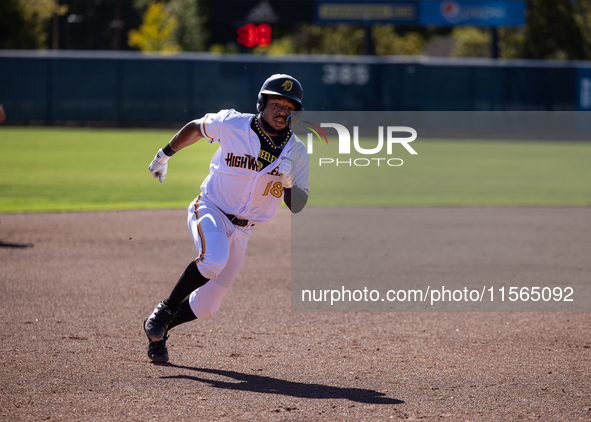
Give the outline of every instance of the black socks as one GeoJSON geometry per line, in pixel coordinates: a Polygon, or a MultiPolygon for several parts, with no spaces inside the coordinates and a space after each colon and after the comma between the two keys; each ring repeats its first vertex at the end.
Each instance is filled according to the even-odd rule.
{"type": "Polygon", "coordinates": [[[168,328],[169,330],[178,325],[195,320],[197,318],[190,307],[189,300],[190,295],[184,299],[179,308],[176,314],[168,328]]]}
{"type": "Polygon", "coordinates": [[[192,261],[181,276],[167,299],[163,301],[171,310],[173,314],[178,311],[184,301],[192,292],[205,284],[210,280],[202,276],[197,267],[195,261],[192,261]]]}

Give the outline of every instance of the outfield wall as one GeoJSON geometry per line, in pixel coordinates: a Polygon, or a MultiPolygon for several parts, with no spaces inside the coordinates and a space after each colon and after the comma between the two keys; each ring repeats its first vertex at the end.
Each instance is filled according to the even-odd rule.
{"type": "Polygon", "coordinates": [[[206,53],[187,53],[175,55],[149,55],[131,52],[43,51],[18,51],[2,50],[0,54],[0,100],[7,112],[7,124],[100,124],[108,126],[174,126],[218,109],[231,108],[246,112],[254,112],[258,90],[268,75],[275,73],[288,73],[299,79],[304,87],[304,102],[307,110],[407,110],[411,111],[432,110],[450,111],[465,110],[575,110],[577,99],[577,71],[586,64],[567,62],[517,61],[478,59],[430,59],[418,57],[386,57],[285,56],[281,58],[271,58],[257,55],[218,55],[206,53]]]}

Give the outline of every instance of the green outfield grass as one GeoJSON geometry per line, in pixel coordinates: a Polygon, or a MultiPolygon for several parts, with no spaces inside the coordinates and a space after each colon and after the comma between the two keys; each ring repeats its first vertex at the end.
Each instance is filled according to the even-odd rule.
{"type": "Polygon", "coordinates": [[[169,166],[169,172],[163,185],[153,178],[147,169],[157,150],[168,142],[175,132],[167,130],[128,130],[61,128],[17,128],[1,127],[0,132],[0,143],[3,159],[3,176],[0,180],[0,212],[63,211],[117,209],[160,208],[186,206],[198,193],[201,182],[208,173],[208,165],[216,147],[205,142],[198,143],[174,157],[169,166]]]}
{"type": "MultiPolygon", "coordinates": [[[[398,167],[387,167],[384,159],[378,168],[374,159],[368,167],[338,164],[319,165],[319,157],[344,158],[337,154],[336,142],[329,139],[330,148],[325,145],[315,146],[314,153],[311,157],[311,178],[314,205],[396,206],[591,206],[591,142],[480,140],[476,141],[440,139],[417,140],[411,144],[418,154],[413,156],[401,146],[395,144],[391,157],[401,158],[405,164],[398,167]]],[[[388,158],[384,148],[383,152],[370,157],[388,158]]],[[[351,161],[365,156],[352,154],[351,161]]],[[[377,141],[373,140],[366,148],[375,147],[377,141]]],[[[358,164],[366,164],[368,160],[358,160],[358,164]]]]}
{"type": "MultiPolygon", "coordinates": [[[[356,167],[342,164],[318,166],[320,157],[338,158],[332,147],[315,146],[310,169],[311,190],[310,205],[323,206],[520,206],[591,206],[591,143],[573,142],[419,140],[412,144],[419,155],[411,155],[398,145],[391,155],[405,161],[400,167],[388,167],[383,160],[380,166],[356,167]]],[[[159,147],[164,146],[175,132],[164,130],[131,130],[56,128],[22,128],[0,127],[0,145],[2,153],[2,176],[0,180],[0,213],[184,207],[199,193],[199,186],[208,172],[208,164],[217,147],[202,141],[174,156],[170,163],[166,182],[162,185],[150,176],[147,167],[159,147]]],[[[384,152],[373,157],[390,158],[384,152]]]]}

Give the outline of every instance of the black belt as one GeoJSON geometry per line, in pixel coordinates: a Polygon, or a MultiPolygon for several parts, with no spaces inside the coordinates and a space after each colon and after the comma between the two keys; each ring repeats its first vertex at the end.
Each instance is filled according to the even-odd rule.
{"type": "MultiPolygon", "coordinates": [[[[226,217],[230,220],[230,222],[239,227],[245,227],[249,225],[249,221],[244,219],[240,219],[234,215],[228,214],[222,211],[226,217]]],[[[251,225],[254,226],[254,225],[255,224],[251,225]]]]}

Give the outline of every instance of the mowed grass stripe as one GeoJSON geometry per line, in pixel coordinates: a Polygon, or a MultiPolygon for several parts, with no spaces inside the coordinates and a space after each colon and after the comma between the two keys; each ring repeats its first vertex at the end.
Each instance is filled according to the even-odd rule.
{"type": "Polygon", "coordinates": [[[5,160],[5,176],[0,181],[0,212],[60,211],[115,209],[164,208],[186,206],[199,191],[199,186],[208,172],[208,165],[216,148],[206,142],[199,143],[175,156],[169,166],[169,173],[164,184],[160,184],[148,171],[148,166],[158,149],[166,144],[175,131],[157,130],[124,130],[52,128],[4,128],[0,129],[0,142],[5,160]]]}
{"type": "MultiPolygon", "coordinates": [[[[315,148],[311,164],[312,202],[317,205],[334,206],[542,206],[591,206],[591,167],[588,163],[591,158],[591,143],[571,142],[485,140],[471,141],[419,139],[412,144],[418,155],[411,155],[401,146],[394,150],[392,157],[401,158],[405,163],[399,167],[388,167],[383,160],[378,168],[374,159],[368,167],[357,167],[346,164],[319,165],[319,157],[344,158],[336,153],[336,139],[328,142],[335,147],[322,150],[321,146],[315,148]]],[[[388,157],[384,152],[373,156],[352,155],[351,159],[366,157],[388,157]]],[[[376,145],[374,140],[365,146],[369,148],[376,145]]],[[[357,160],[361,164],[367,161],[357,160]]]]}
{"type": "MultiPolygon", "coordinates": [[[[582,142],[490,141],[425,140],[420,138],[412,144],[419,155],[410,155],[402,146],[396,146],[392,156],[404,159],[404,165],[397,167],[378,166],[358,167],[343,165],[317,165],[320,157],[338,157],[332,147],[318,146],[310,157],[311,206],[591,206],[591,144],[582,142]]],[[[199,186],[208,173],[209,162],[218,146],[202,141],[175,155],[171,161],[165,183],[161,184],[151,177],[146,168],[156,153],[175,133],[169,130],[132,130],[61,128],[24,128],[0,127],[3,175],[0,179],[0,213],[185,207],[199,192],[199,186]]],[[[384,151],[375,157],[389,158],[384,151]]],[[[376,141],[367,140],[368,148],[376,141]]],[[[332,146],[336,145],[336,140],[329,140],[332,146]]]]}

